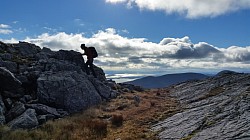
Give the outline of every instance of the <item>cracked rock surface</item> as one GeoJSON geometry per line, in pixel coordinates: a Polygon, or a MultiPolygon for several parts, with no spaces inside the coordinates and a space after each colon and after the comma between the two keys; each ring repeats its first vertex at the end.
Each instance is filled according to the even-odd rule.
{"type": "Polygon", "coordinates": [[[180,139],[203,140],[209,139],[218,140],[233,139],[250,140],[250,74],[244,74],[231,72],[224,73],[222,72],[213,77],[200,81],[194,81],[183,83],[173,86],[171,91],[172,95],[178,99],[182,108],[182,112],[176,114],[154,125],[153,125],[152,129],[159,132],[159,137],[161,140],[180,139]]]}

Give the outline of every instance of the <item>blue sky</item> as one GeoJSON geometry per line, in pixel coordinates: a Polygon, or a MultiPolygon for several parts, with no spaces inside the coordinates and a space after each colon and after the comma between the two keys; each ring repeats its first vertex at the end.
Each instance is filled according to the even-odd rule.
{"type": "Polygon", "coordinates": [[[246,72],[250,65],[250,0],[187,0],[183,1],[171,0],[67,0],[27,0],[23,1],[17,0],[2,0],[1,5],[0,24],[0,40],[7,42],[27,41],[38,45],[42,47],[48,47],[55,50],[62,49],[71,49],[79,51],[79,47],[81,43],[85,43],[90,46],[95,46],[101,55],[95,62],[114,78],[134,76],[161,74],[192,71],[197,72],[216,72],[223,69],[228,69],[246,72]]]}

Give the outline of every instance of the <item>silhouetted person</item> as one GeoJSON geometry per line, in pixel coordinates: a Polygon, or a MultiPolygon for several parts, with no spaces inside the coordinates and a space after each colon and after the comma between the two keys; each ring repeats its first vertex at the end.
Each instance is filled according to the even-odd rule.
{"type": "Polygon", "coordinates": [[[85,64],[85,69],[87,74],[90,75],[90,73],[88,67],[89,65],[90,70],[91,70],[94,77],[97,78],[96,74],[93,68],[93,62],[95,57],[97,57],[97,53],[95,52],[94,54],[92,48],[95,48],[93,47],[86,47],[85,44],[81,44],[81,49],[85,50],[84,51],[84,54],[81,55],[85,55],[87,56],[87,60],[85,64]]]}

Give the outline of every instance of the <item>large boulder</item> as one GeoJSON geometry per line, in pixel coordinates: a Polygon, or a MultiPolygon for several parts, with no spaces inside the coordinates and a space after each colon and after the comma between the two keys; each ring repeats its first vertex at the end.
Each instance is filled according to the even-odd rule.
{"type": "Polygon", "coordinates": [[[76,65],[73,63],[69,61],[57,60],[58,59],[49,58],[51,59],[39,61],[40,65],[44,66],[42,67],[42,71],[51,71],[55,72],[62,71],[74,71],[81,72],[82,70],[82,69],[80,65],[76,65]]]}
{"type": "Polygon", "coordinates": [[[4,124],[5,122],[5,115],[4,117],[5,111],[6,109],[3,101],[1,95],[0,96],[0,125],[4,124]]]}
{"type": "Polygon", "coordinates": [[[104,84],[104,83],[97,79],[96,78],[90,77],[89,79],[95,87],[101,97],[105,99],[109,99],[111,95],[111,88],[104,84]]]}
{"type": "Polygon", "coordinates": [[[101,101],[101,97],[98,93],[93,85],[88,79],[87,75],[84,73],[78,73],[74,71],[64,71],[66,72],[50,73],[46,73],[40,76],[37,81],[38,85],[38,94],[37,92],[38,99],[40,103],[59,108],[62,108],[71,113],[80,111],[89,107],[100,103],[101,101]]]}
{"type": "Polygon", "coordinates": [[[15,91],[20,89],[21,87],[21,82],[16,78],[15,77],[10,71],[3,67],[0,67],[0,90],[5,91],[14,91],[12,92],[16,93],[15,91]]]}
{"type": "Polygon", "coordinates": [[[80,68],[84,68],[84,60],[81,53],[71,50],[72,51],[60,50],[57,52],[55,52],[54,56],[52,57],[57,59],[60,60],[68,61],[75,64],[76,65],[82,67],[80,68]]]}
{"type": "Polygon", "coordinates": [[[101,70],[101,68],[94,65],[93,66],[93,67],[98,79],[103,82],[106,81],[106,77],[104,72],[102,68],[101,70]]]}
{"type": "Polygon", "coordinates": [[[34,109],[27,109],[23,114],[18,117],[7,124],[11,129],[16,129],[20,128],[25,129],[30,129],[35,127],[39,124],[37,119],[36,117],[36,113],[34,109]]]}

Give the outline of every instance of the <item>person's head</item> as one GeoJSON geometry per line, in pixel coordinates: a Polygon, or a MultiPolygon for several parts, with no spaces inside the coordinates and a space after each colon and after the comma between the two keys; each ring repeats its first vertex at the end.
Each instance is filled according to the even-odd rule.
{"type": "Polygon", "coordinates": [[[84,49],[86,48],[85,44],[81,44],[81,49],[85,50],[84,49]]]}

